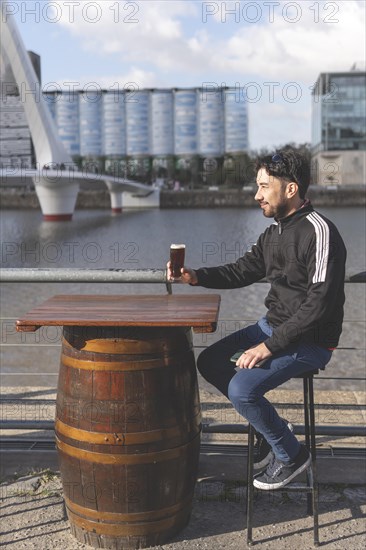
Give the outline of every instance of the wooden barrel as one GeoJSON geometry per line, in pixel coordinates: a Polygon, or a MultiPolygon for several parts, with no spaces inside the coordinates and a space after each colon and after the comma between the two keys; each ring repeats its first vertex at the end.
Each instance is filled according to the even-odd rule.
{"type": "Polygon", "coordinates": [[[188,523],[198,465],[201,423],[197,379],[192,345],[191,330],[186,328],[164,328],[78,327],[64,327],[61,363],[59,377],[55,430],[65,502],[72,533],[80,541],[98,548],[121,549],[143,548],[164,543],[188,523]]]}

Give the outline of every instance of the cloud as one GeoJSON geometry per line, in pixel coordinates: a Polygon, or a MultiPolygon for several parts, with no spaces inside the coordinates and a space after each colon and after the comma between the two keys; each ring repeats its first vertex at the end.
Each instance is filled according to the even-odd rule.
{"type": "MultiPolygon", "coordinates": [[[[107,0],[96,2],[90,2],[86,0],[79,0],[78,4],[73,11],[73,17],[63,8],[59,24],[79,38],[81,43],[89,49],[100,52],[109,52],[112,44],[114,50],[118,50],[123,54],[138,55],[156,47],[160,44],[184,40],[180,18],[189,17],[196,14],[196,8],[193,3],[180,1],[174,2],[165,1],[137,2],[118,2],[107,0]],[[99,5],[99,11],[91,11],[91,4],[99,5]],[[96,19],[95,23],[91,22],[94,17],[96,19]]],[[[60,6],[65,3],[61,0],[56,1],[60,6]]]]}
{"type": "Polygon", "coordinates": [[[353,62],[359,59],[365,43],[365,4],[357,0],[350,0],[339,2],[274,2],[273,12],[265,11],[263,4],[257,3],[261,8],[261,18],[254,24],[249,22],[256,14],[252,11],[243,12],[245,5],[255,3],[209,2],[219,10],[205,26],[200,8],[195,2],[186,1],[182,2],[159,1],[119,3],[121,7],[117,18],[116,11],[117,2],[100,1],[100,20],[94,24],[89,20],[96,16],[96,11],[83,11],[84,7],[94,3],[83,0],[79,8],[75,10],[73,22],[64,10],[60,24],[79,39],[83,49],[100,57],[114,55],[122,62],[135,65],[148,63],[155,71],[171,72],[171,86],[177,74],[183,71],[192,75],[209,74],[218,79],[227,75],[242,77],[249,75],[280,80],[314,81],[320,72],[349,69],[353,62]],[[225,24],[221,10],[232,8],[232,4],[241,5],[239,21],[227,15],[225,24]],[[130,9],[125,11],[121,8],[129,5],[130,9]]]}
{"type": "MultiPolygon", "coordinates": [[[[281,2],[283,6],[296,4],[301,12],[301,18],[295,23],[291,23],[282,16],[274,14],[273,23],[260,21],[256,24],[238,26],[223,48],[223,43],[216,48],[215,61],[216,67],[220,70],[242,75],[249,74],[272,78],[307,81],[314,80],[320,72],[349,70],[354,61],[358,60],[365,50],[365,4],[354,0],[349,0],[345,2],[332,2],[312,4],[308,2],[296,3],[281,2]],[[311,6],[318,6],[319,14],[311,10],[311,6]],[[328,9],[333,7],[333,11],[328,9]]],[[[294,18],[296,14],[284,12],[287,18],[294,18]]]]}
{"type": "Polygon", "coordinates": [[[99,76],[97,79],[95,74],[89,74],[81,75],[75,83],[75,79],[70,77],[59,79],[54,83],[61,89],[65,90],[70,89],[79,89],[86,88],[90,85],[91,89],[121,90],[131,87],[138,89],[153,87],[158,87],[161,85],[161,81],[158,75],[152,71],[146,71],[133,65],[127,73],[118,73],[106,76],[99,76]]]}
{"type": "Polygon", "coordinates": [[[249,107],[251,145],[256,148],[264,141],[274,144],[289,141],[305,141],[310,139],[310,89],[321,72],[349,70],[355,61],[359,61],[365,50],[365,2],[361,0],[333,1],[321,0],[317,2],[280,0],[267,3],[273,5],[273,12],[265,11],[263,2],[205,2],[218,12],[204,20],[202,9],[204,3],[191,1],[150,0],[145,2],[118,2],[106,0],[98,2],[102,9],[100,20],[93,25],[86,16],[93,17],[93,10],[83,13],[84,6],[97,3],[80,0],[80,7],[76,8],[73,21],[64,13],[58,25],[62,32],[70,33],[94,62],[95,74],[88,64],[88,72],[83,82],[96,81],[107,88],[114,82],[135,82],[141,87],[199,86],[208,81],[234,86],[237,81],[243,86],[252,81],[262,87],[265,82],[279,83],[272,103],[267,87],[257,103],[252,102],[249,107]],[[287,102],[282,92],[289,82],[294,82],[302,91],[302,99],[295,103],[287,102]],[[223,16],[223,9],[232,9],[233,5],[241,7],[239,16],[223,16]],[[260,6],[260,17],[256,23],[249,22],[256,17],[255,9],[243,11],[246,5],[260,6]]]}

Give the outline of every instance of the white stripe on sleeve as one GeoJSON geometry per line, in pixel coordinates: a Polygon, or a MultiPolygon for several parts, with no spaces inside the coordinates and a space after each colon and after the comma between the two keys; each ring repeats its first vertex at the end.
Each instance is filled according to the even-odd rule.
{"type": "Polygon", "coordinates": [[[315,270],[312,281],[314,283],[325,282],[328,262],[329,254],[329,229],[328,225],[319,214],[313,212],[306,217],[312,224],[314,226],[316,238],[316,249],[315,270]]]}

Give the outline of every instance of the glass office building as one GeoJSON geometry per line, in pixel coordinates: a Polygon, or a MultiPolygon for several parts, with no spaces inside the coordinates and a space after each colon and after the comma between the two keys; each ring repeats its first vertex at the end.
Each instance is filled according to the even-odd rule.
{"type": "Polygon", "coordinates": [[[10,167],[17,168],[31,168],[33,159],[32,145],[30,132],[23,105],[19,96],[10,96],[0,97],[0,168],[10,167]]]}
{"type": "MultiPolygon", "coordinates": [[[[0,48],[0,168],[31,168],[36,162],[28,121],[26,115],[22,98],[19,95],[19,91],[9,59],[6,53],[6,48],[0,48]]],[[[40,65],[40,56],[31,51],[27,51],[39,81],[41,80],[40,65]]]]}
{"type": "Polygon", "coordinates": [[[313,182],[322,185],[364,185],[366,181],[366,72],[354,69],[348,72],[330,73],[321,73],[312,92],[312,162],[313,182]]]}
{"type": "Polygon", "coordinates": [[[312,142],[313,152],[339,150],[366,150],[366,72],[350,71],[343,73],[321,73],[312,94],[312,142]]]}

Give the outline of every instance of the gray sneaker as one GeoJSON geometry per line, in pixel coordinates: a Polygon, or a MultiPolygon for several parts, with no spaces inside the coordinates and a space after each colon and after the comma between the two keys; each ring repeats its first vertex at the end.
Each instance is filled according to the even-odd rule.
{"type": "MultiPolygon", "coordinates": [[[[271,447],[266,440],[260,433],[256,432],[256,442],[254,446],[254,456],[253,467],[254,471],[259,471],[266,467],[269,463],[273,455],[273,452],[271,447]]],[[[285,419],[281,419],[288,424],[287,425],[291,432],[295,431],[294,430],[293,425],[285,419]]]]}
{"type": "Polygon", "coordinates": [[[280,461],[273,455],[272,459],[266,469],[266,470],[258,474],[254,477],[253,484],[257,489],[267,490],[280,489],[286,485],[302,472],[306,470],[311,464],[311,456],[308,450],[304,445],[300,445],[300,451],[292,463],[286,464],[280,461]]]}

